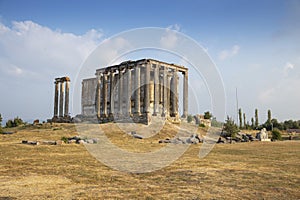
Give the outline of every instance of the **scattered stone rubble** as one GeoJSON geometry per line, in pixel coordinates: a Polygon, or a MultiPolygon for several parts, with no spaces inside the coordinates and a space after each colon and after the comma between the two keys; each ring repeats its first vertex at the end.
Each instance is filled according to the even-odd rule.
{"type": "Polygon", "coordinates": [[[99,139],[95,138],[83,138],[79,136],[73,136],[75,137],[65,138],[61,140],[51,141],[43,140],[45,141],[34,141],[24,140],[23,139],[22,144],[35,145],[62,145],[63,143],[68,144],[97,144],[99,139]]]}
{"type": "Polygon", "coordinates": [[[134,131],[131,132],[127,134],[131,135],[133,138],[141,139],[145,138],[143,136],[138,134],[134,131]]]}
{"type": "Polygon", "coordinates": [[[62,143],[62,141],[61,140],[53,141],[30,141],[24,140],[23,139],[22,144],[35,145],[61,145],[62,143]]]}
{"type": "Polygon", "coordinates": [[[189,137],[180,137],[172,139],[166,138],[168,139],[162,140],[160,140],[159,143],[164,143],[181,144],[197,144],[203,142],[203,138],[202,140],[198,135],[199,134],[193,134],[189,137]]]}
{"type": "Polygon", "coordinates": [[[235,138],[227,137],[225,132],[222,132],[217,142],[218,143],[228,143],[245,142],[263,141],[270,141],[272,140],[268,139],[268,134],[265,128],[263,128],[260,132],[256,133],[256,134],[255,138],[253,135],[244,133],[241,132],[237,133],[235,138]]]}
{"type": "Polygon", "coordinates": [[[98,143],[99,139],[97,138],[89,138],[77,136],[73,136],[75,137],[66,138],[66,143],[70,144],[74,143],[79,144],[94,144],[98,143]]]}

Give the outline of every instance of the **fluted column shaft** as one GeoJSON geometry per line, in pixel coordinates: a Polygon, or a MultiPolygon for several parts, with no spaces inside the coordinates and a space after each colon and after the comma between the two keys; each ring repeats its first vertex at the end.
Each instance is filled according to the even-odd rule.
{"type": "Polygon", "coordinates": [[[132,85],[131,80],[131,71],[128,67],[126,70],[127,84],[126,95],[127,93],[126,104],[126,115],[129,116],[130,116],[131,112],[131,92],[132,94],[131,85],[132,85]]]}
{"type": "Polygon", "coordinates": [[[64,116],[67,117],[69,116],[69,82],[70,84],[69,80],[66,80],[65,83],[65,97],[64,112],[64,116]]]}
{"type": "Polygon", "coordinates": [[[63,111],[64,97],[64,82],[61,81],[60,84],[60,95],[59,110],[59,117],[63,117],[63,113],[64,109],[63,111]]]}
{"type": "Polygon", "coordinates": [[[145,113],[149,113],[150,96],[150,64],[146,64],[145,69],[145,81],[144,85],[145,83],[144,99],[144,109],[145,113]]]}
{"type": "Polygon", "coordinates": [[[103,74],[102,79],[102,85],[103,83],[102,92],[102,105],[103,113],[102,111],[103,117],[106,117],[107,115],[107,74],[103,74]]]}
{"type": "Polygon", "coordinates": [[[164,65],[163,76],[163,114],[162,112],[163,116],[166,116],[167,115],[168,99],[167,97],[168,93],[168,82],[167,69],[164,65]]]}
{"type": "Polygon", "coordinates": [[[159,82],[159,66],[157,63],[156,66],[154,70],[154,106],[153,115],[157,115],[159,103],[159,97],[160,99],[159,91],[160,87],[159,82]]]}
{"type": "Polygon", "coordinates": [[[110,73],[110,115],[113,116],[114,112],[114,73],[112,70],[110,73]]]}
{"type": "Polygon", "coordinates": [[[54,117],[57,117],[58,115],[58,104],[59,90],[59,82],[57,81],[55,81],[55,87],[54,102],[54,117]]]}
{"type": "Polygon", "coordinates": [[[172,100],[171,98],[172,104],[172,115],[175,116],[178,114],[178,90],[177,92],[178,84],[178,79],[177,72],[175,71],[173,72],[172,81],[171,89],[172,91],[172,100]]]}
{"type": "Polygon", "coordinates": [[[123,107],[123,76],[122,72],[123,73],[121,69],[119,71],[119,91],[118,100],[119,102],[118,107],[119,105],[118,110],[119,114],[122,115],[123,113],[123,109],[122,111],[123,107]]]}
{"type": "Polygon", "coordinates": [[[97,117],[99,118],[101,114],[101,77],[99,76],[97,80],[97,87],[96,96],[97,94],[96,99],[96,107],[97,117]]]}
{"type": "Polygon", "coordinates": [[[184,75],[183,86],[183,116],[181,117],[186,118],[188,114],[188,73],[187,71],[182,75],[184,75]]]}
{"type": "Polygon", "coordinates": [[[136,66],[135,71],[135,112],[136,114],[140,114],[140,66],[136,66]]]}

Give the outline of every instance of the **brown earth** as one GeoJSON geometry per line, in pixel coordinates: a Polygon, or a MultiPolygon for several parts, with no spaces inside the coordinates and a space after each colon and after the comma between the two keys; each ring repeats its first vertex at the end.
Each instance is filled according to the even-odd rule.
{"type": "MultiPolygon", "coordinates": [[[[300,141],[269,142],[269,143],[260,142],[229,144],[217,144],[205,158],[201,159],[197,155],[202,144],[191,145],[185,153],[170,166],[153,172],[136,174],[117,171],[106,166],[92,157],[82,144],[47,145],[34,146],[21,144],[21,140],[59,140],[63,136],[68,137],[78,135],[73,124],[45,124],[41,126],[21,127],[5,131],[17,131],[10,135],[0,135],[0,199],[44,199],[48,198],[57,199],[300,199],[300,141]]],[[[174,136],[177,128],[167,125],[157,134],[152,137],[140,140],[134,138],[123,132],[113,123],[101,125],[110,140],[121,148],[135,152],[146,152],[156,150],[167,144],[159,144],[158,140],[174,136]]],[[[204,135],[204,129],[199,129],[197,133],[204,135]]]]}

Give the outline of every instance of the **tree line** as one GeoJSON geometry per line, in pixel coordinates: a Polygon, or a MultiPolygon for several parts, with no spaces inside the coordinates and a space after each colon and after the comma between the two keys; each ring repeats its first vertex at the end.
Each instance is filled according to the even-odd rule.
{"type": "Polygon", "coordinates": [[[292,120],[286,120],[282,122],[279,122],[276,118],[272,118],[271,110],[269,109],[267,112],[267,119],[264,123],[260,124],[259,122],[258,115],[258,109],[255,109],[254,115],[254,119],[252,116],[251,121],[251,125],[249,121],[246,121],[246,117],[245,113],[243,113],[241,108],[240,107],[238,111],[239,119],[239,129],[258,130],[265,128],[269,131],[274,130],[272,129],[276,128],[280,130],[295,129],[300,129],[300,120],[296,121],[292,120]]]}

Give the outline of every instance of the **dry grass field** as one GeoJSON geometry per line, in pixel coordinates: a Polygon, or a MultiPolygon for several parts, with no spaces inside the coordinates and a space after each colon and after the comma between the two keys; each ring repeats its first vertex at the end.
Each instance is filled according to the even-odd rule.
{"type": "MultiPolygon", "coordinates": [[[[21,144],[21,140],[59,140],[63,136],[69,137],[77,135],[74,125],[70,124],[49,124],[39,127],[31,127],[12,129],[16,133],[9,135],[0,135],[0,199],[44,199],[48,198],[55,199],[300,199],[300,141],[238,143],[234,144],[217,144],[205,158],[201,159],[197,155],[202,144],[194,144],[178,159],[168,167],[149,173],[136,174],[117,171],[106,166],[89,154],[84,145],[80,144],[46,145],[40,145],[36,146],[21,144]]],[[[174,129],[167,124],[160,133],[150,138],[139,140],[124,133],[113,124],[100,125],[107,133],[108,138],[114,143],[124,149],[139,152],[151,151],[160,148],[166,144],[159,144],[158,140],[173,136],[174,129]]],[[[203,130],[198,130],[201,135],[203,130]]]]}

